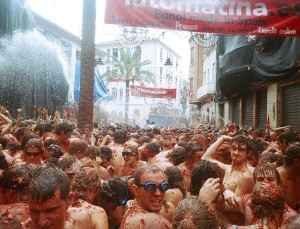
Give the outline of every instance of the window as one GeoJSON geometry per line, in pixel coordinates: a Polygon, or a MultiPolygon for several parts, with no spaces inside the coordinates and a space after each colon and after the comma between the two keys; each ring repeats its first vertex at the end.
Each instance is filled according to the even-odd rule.
{"type": "Polygon", "coordinates": [[[160,48],[160,62],[162,62],[163,58],[163,50],[164,49],[160,48]]]}
{"type": "Polygon", "coordinates": [[[112,51],[112,55],[117,58],[118,58],[118,49],[117,48],[113,48],[112,51]]]}
{"type": "Polygon", "coordinates": [[[123,89],[120,89],[119,94],[119,102],[122,103],[123,102],[123,98],[124,92],[123,94],[123,89]]]}
{"type": "Polygon", "coordinates": [[[215,61],[212,65],[212,79],[216,79],[216,74],[215,76],[216,72],[215,74],[216,71],[215,66],[215,61]]]}
{"type": "Polygon", "coordinates": [[[113,101],[117,101],[117,90],[118,89],[114,88],[113,87],[112,92],[113,101]]]}
{"type": "Polygon", "coordinates": [[[106,50],[107,54],[107,60],[109,61],[110,60],[111,52],[110,51],[112,50],[108,49],[106,50]]]}
{"type": "Polygon", "coordinates": [[[195,52],[194,47],[191,47],[191,48],[190,52],[191,50],[190,57],[190,64],[194,64],[195,60],[195,52]]]}
{"type": "Polygon", "coordinates": [[[204,71],[203,78],[203,86],[205,84],[206,80],[206,71],[204,71]]]}
{"type": "Polygon", "coordinates": [[[207,69],[207,83],[210,83],[211,79],[210,78],[210,69],[207,69]]]}

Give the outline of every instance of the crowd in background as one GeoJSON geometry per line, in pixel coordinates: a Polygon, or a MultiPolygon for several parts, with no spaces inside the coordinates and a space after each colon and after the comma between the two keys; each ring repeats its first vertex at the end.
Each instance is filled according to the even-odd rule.
{"type": "Polygon", "coordinates": [[[222,127],[217,127],[207,124],[200,124],[194,127],[180,126],[163,127],[159,126],[144,127],[115,124],[86,124],[82,130],[78,129],[75,123],[69,120],[68,114],[64,113],[62,118],[58,112],[51,118],[46,108],[37,108],[37,117],[22,119],[22,110],[18,108],[14,119],[6,108],[0,106],[0,228],[86,228],[205,228],[209,229],[220,228],[283,228],[291,229],[300,228],[300,133],[290,126],[271,128],[268,123],[263,128],[243,127],[230,123],[222,127]]]}

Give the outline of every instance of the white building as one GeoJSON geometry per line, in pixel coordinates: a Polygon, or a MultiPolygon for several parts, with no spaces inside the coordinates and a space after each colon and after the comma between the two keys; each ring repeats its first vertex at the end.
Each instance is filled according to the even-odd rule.
{"type": "MultiPolygon", "coordinates": [[[[179,90],[182,84],[182,79],[180,65],[181,56],[178,54],[167,45],[158,39],[146,39],[137,47],[125,47],[128,48],[139,48],[141,52],[141,61],[147,60],[152,62],[143,69],[153,72],[155,77],[155,84],[145,84],[144,87],[167,88],[174,88],[178,89],[177,92],[176,99],[164,99],[129,96],[129,123],[143,126],[145,125],[152,108],[160,104],[166,105],[174,107],[178,107],[178,96],[179,90]],[[165,65],[168,59],[173,65],[165,65]]],[[[105,99],[100,103],[101,109],[105,109],[109,116],[112,122],[124,122],[125,104],[125,81],[113,80],[107,83],[107,87],[109,90],[111,95],[109,100],[105,99]]],[[[96,48],[101,50],[111,56],[119,57],[119,50],[123,47],[118,41],[110,41],[96,44],[96,48]]],[[[107,71],[111,71],[115,69],[109,64],[104,65],[98,65],[101,76],[107,71]]],[[[135,81],[129,83],[135,85],[140,86],[139,82],[135,81]]],[[[107,63],[104,58],[103,62],[107,63]]]]}

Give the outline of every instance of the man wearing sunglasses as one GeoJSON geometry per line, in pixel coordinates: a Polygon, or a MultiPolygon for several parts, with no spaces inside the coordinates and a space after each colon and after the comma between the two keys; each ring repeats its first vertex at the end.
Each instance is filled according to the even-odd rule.
{"type": "Polygon", "coordinates": [[[131,189],[135,197],[135,198],[132,204],[126,212],[122,220],[120,229],[129,229],[141,228],[141,224],[143,228],[173,228],[170,222],[158,214],[163,204],[165,196],[165,192],[170,188],[169,184],[166,182],[166,178],[164,174],[161,169],[155,165],[147,165],[137,169],[134,178],[134,183],[131,189]]]}

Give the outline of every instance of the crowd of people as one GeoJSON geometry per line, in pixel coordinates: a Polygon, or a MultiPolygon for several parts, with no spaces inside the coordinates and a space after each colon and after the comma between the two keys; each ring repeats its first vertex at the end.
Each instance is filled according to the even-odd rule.
{"type": "Polygon", "coordinates": [[[194,127],[171,126],[167,127],[144,127],[115,124],[86,124],[82,130],[76,128],[76,123],[71,122],[66,114],[62,119],[57,111],[52,119],[46,108],[38,108],[36,119],[22,119],[22,110],[18,108],[14,120],[6,108],[0,106],[0,229],[30,228],[77,229],[110,228],[133,229],[137,228],[212,229],[261,228],[300,229],[300,134],[290,126],[279,127],[272,129],[268,123],[264,128],[242,127],[230,123],[223,127],[217,127],[207,124],[200,124],[194,127]]]}

